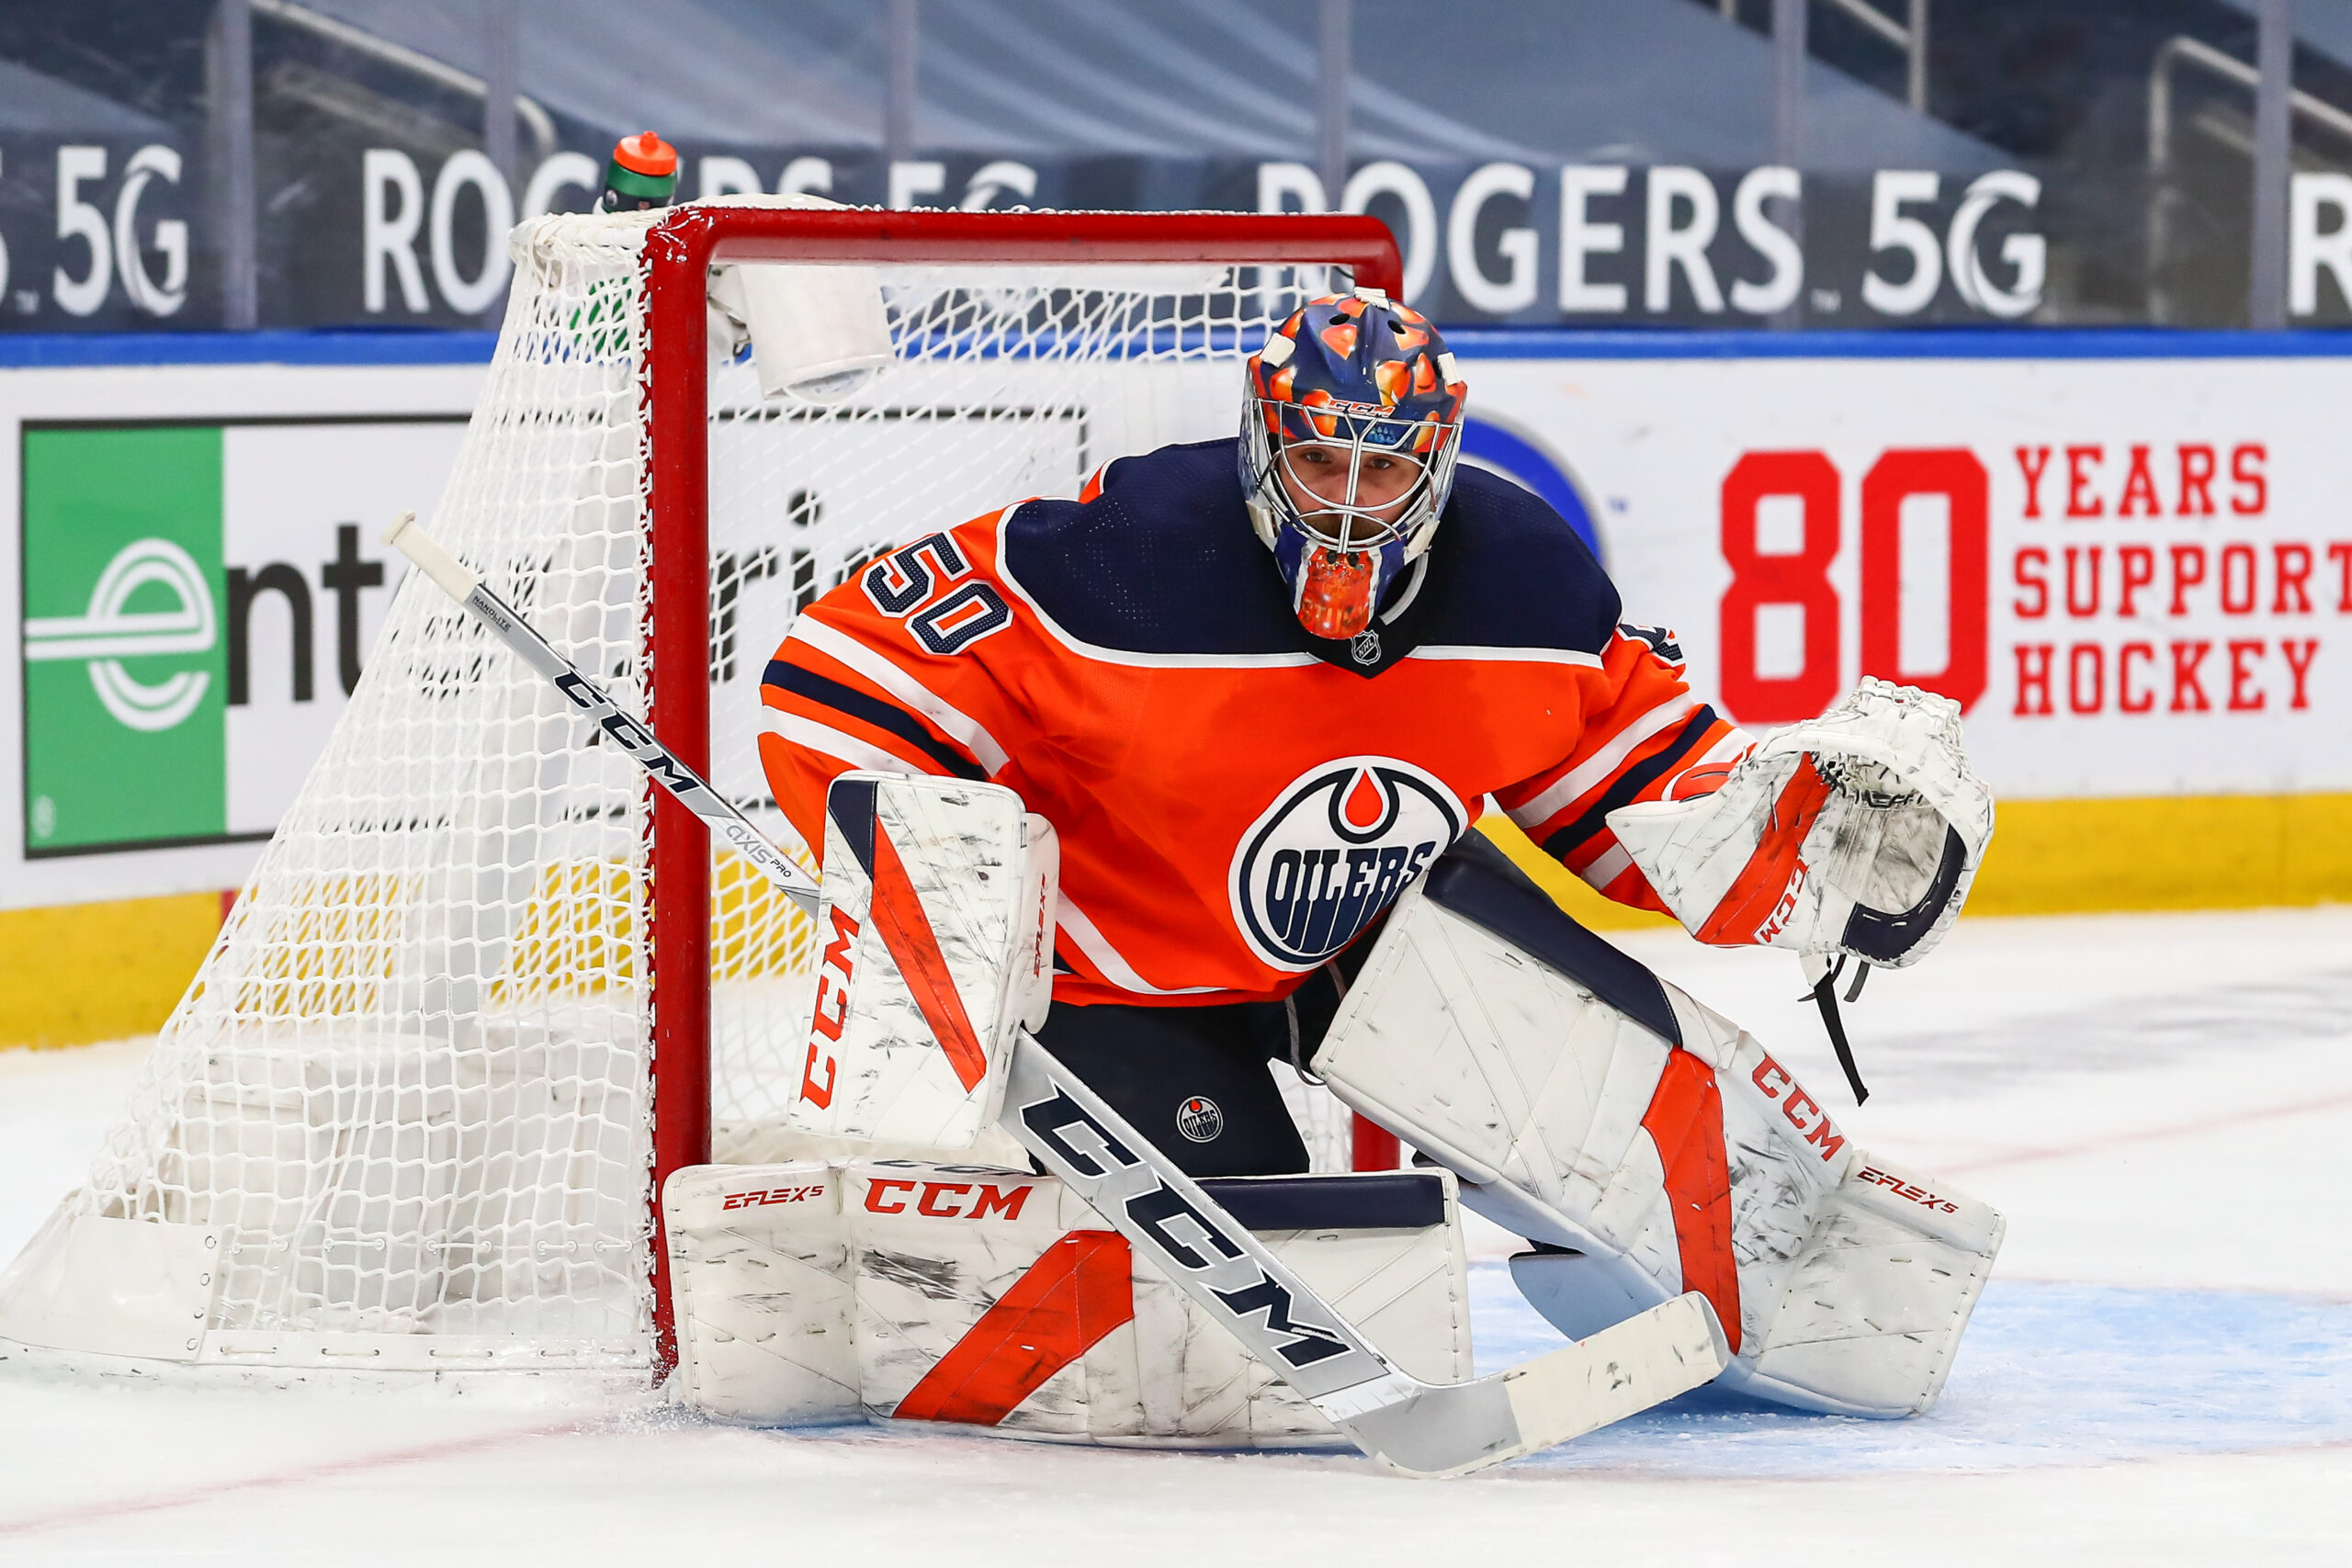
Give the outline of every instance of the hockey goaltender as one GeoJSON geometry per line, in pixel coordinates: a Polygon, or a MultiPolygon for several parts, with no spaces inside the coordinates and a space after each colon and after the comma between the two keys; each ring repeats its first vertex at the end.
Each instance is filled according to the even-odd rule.
{"type": "Polygon", "coordinates": [[[1566,919],[1471,825],[1489,795],[1544,851],[1616,901],[1670,913],[1702,942],[1790,948],[1817,981],[1834,960],[1898,967],[1924,957],[1957,915],[1993,829],[1990,794],[1968,769],[1951,702],[1872,679],[1822,717],[1755,737],[1691,696],[1673,636],[1620,621],[1620,598],[1577,533],[1541,499],[1458,461],[1466,384],[1439,333],[1418,312],[1367,288],[1307,303],[1249,358],[1239,439],[1171,446],[1110,463],[1072,500],[1025,500],[896,549],[799,615],[765,672],[763,759],[777,801],[824,863],[813,1024],[794,1119],[818,1139],[790,1166],[683,1172],[667,1193],[687,1396],[743,1419],[922,1418],[1075,1441],[1311,1443],[1378,1401],[1242,1350],[1250,1293],[1175,1289],[1169,1260],[1227,1246],[1193,1209],[1226,1213],[1373,1347],[1404,1404],[1470,1375],[1458,1201],[1530,1240],[1512,1269],[1527,1297],[1571,1339],[1614,1346],[1678,1299],[1714,1335],[1715,1360],[1539,1432],[1531,1382],[1511,1393],[1520,1438],[1483,1438],[1492,1458],[1555,1439],[1704,1380],[1807,1410],[1900,1417],[1932,1404],[2003,1234],[1990,1208],[1863,1149],[1758,1042],[1566,919]],[[1419,1152],[1411,1172],[1313,1177],[1268,1061],[1286,1062],[1419,1152]],[[1027,1052],[1092,1090],[1089,1138],[1024,1138],[1041,1167],[997,1127],[1027,1052]],[[1116,1220],[1094,1175],[1129,1152],[1105,1128],[1141,1143],[1191,1229],[1116,1220]]]}

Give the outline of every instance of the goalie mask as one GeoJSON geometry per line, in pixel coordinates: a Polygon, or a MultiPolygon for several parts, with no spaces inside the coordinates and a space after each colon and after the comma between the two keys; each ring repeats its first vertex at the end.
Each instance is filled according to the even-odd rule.
{"type": "Polygon", "coordinates": [[[1465,387],[1441,336],[1425,317],[1371,288],[1313,300],[1278,327],[1249,362],[1238,467],[1252,525],[1275,558],[1302,626],[1317,637],[1349,638],[1367,630],[1385,591],[1429,547],[1446,501],[1458,455],[1465,387]]]}

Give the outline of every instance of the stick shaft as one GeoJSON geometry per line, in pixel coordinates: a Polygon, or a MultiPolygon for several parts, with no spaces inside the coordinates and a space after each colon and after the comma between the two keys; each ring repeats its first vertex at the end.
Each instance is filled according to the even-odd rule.
{"type": "Polygon", "coordinates": [[[1202,1310],[1338,1427],[1363,1452],[1401,1473],[1429,1476],[1461,1474],[1578,1436],[1709,1381],[1723,1370],[1730,1352],[1703,1297],[1686,1293],[1580,1342],[1503,1372],[1461,1383],[1429,1383],[1395,1366],[1343,1315],[1024,1029],[1014,1033],[1000,1124],[1202,1310]]]}
{"type": "Polygon", "coordinates": [[[668,750],[648,728],[625,713],[610,696],[543,637],[477,575],[447,554],[414,523],[413,513],[403,513],[387,534],[387,542],[401,549],[471,615],[545,678],[659,784],[813,917],[820,894],[816,881],[765,837],[741,812],[712,788],[700,774],[668,750]]]}
{"type": "Polygon", "coordinates": [[[1426,1386],[1396,1370],[1349,1321],[1275,1258],[1261,1242],[1023,1029],[1014,1032],[1000,1123],[1045,1167],[1147,1256],[1192,1300],[1280,1377],[1343,1428],[1358,1411],[1410,1397],[1426,1386]]]}

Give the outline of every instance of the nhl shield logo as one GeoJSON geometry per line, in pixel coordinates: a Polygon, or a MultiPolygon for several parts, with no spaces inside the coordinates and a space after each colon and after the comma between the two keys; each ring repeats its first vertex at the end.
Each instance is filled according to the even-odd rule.
{"type": "Polygon", "coordinates": [[[1224,1113],[1215,1101],[1200,1095],[1184,1100],[1178,1108],[1176,1115],[1177,1131],[1188,1141],[1204,1144],[1213,1141],[1221,1134],[1225,1124],[1224,1113]]]}
{"type": "Polygon", "coordinates": [[[1386,757],[1356,757],[1320,764],[1286,787],[1242,836],[1230,872],[1230,894],[1237,924],[1254,953],[1277,968],[1306,971],[1340,950],[1390,905],[1405,886],[1464,831],[1467,812],[1444,783],[1411,764],[1386,757]]]}

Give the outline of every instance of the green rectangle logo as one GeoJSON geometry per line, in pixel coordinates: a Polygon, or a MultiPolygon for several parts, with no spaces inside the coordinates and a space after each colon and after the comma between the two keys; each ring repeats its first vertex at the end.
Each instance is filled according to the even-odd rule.
{"type": "Polygon", "coordinates": [[[223,581],[222,434],[218,424],[24,429],[22,439],[25,784],[24,845],[30,855],[221,836],[225,829],[225,649],[219,609],[223,581]]]}

